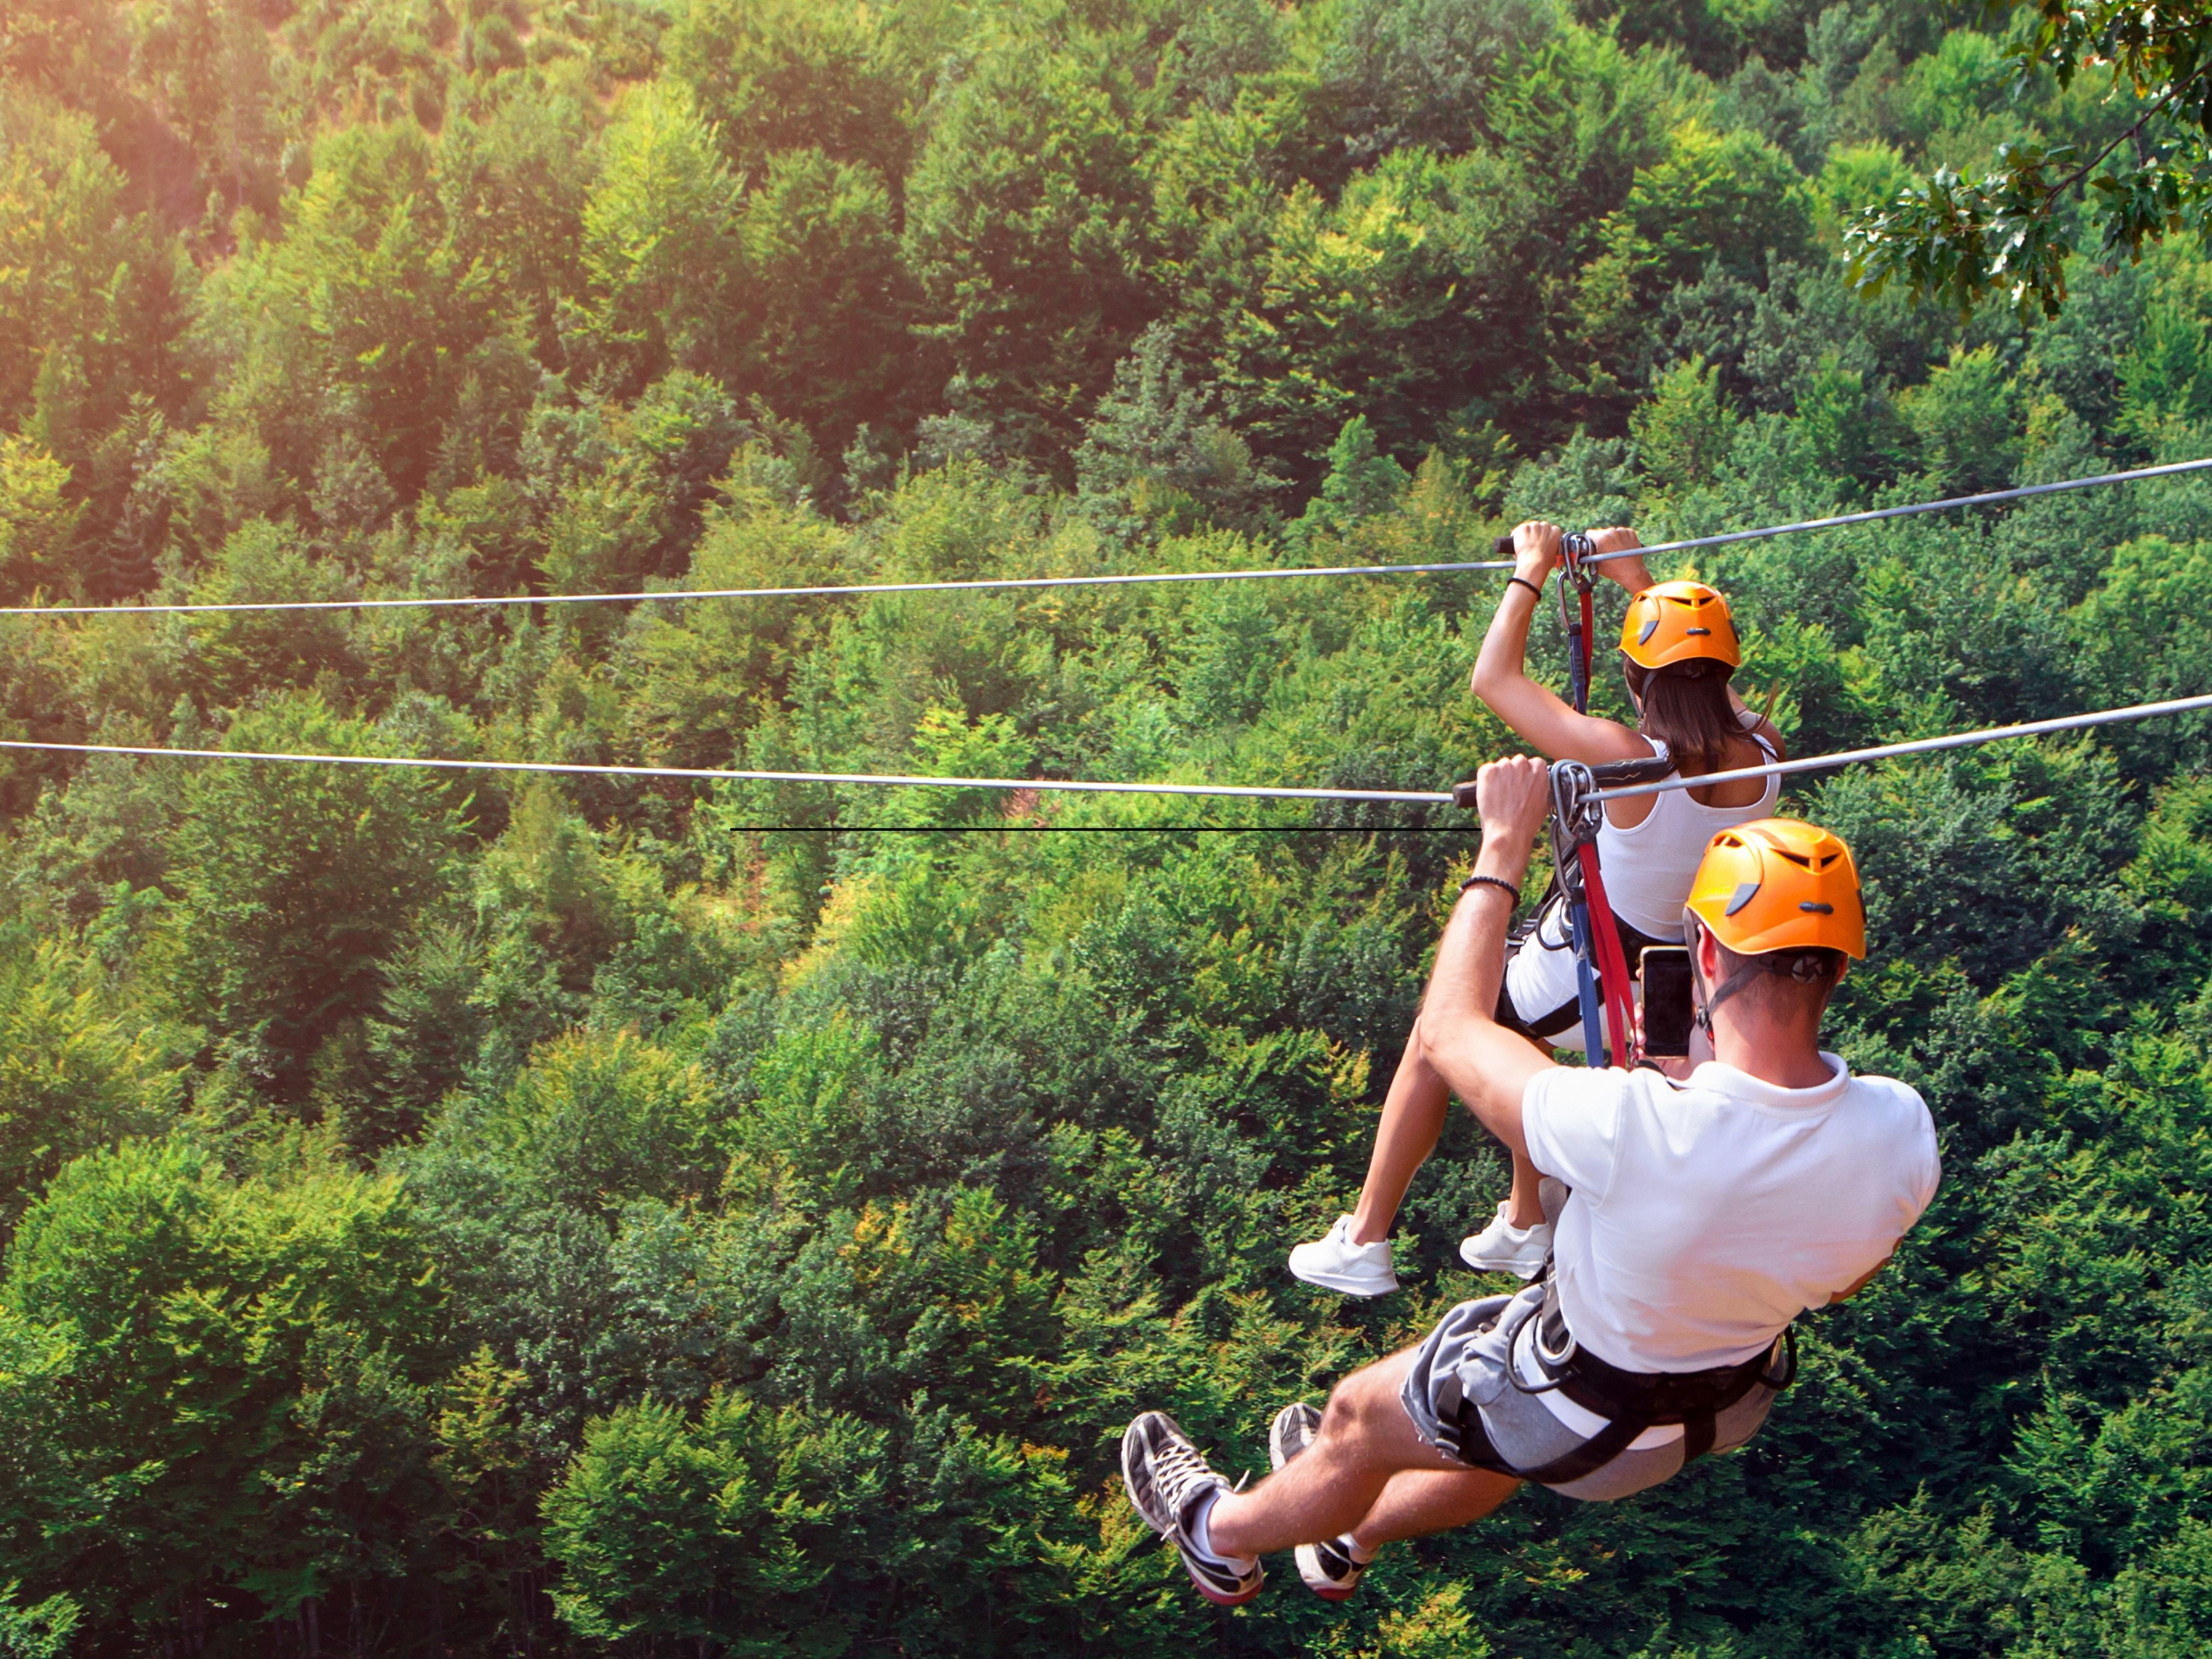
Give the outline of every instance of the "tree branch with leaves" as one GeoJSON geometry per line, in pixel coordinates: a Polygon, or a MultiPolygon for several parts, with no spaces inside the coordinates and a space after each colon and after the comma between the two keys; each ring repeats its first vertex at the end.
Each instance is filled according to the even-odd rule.
{"type": "Polygon", "coordinates": [[[1864,210],[1845,232],[1855,285],[1867,295],[1901,280],[1916,296],[1967,311],[1998,293],[2022,315],[2057,315],[2067,295],[2064,266],[2082,232],[2094,230],[2103,259],[2139,258],[2142,245],[2185,228],[2203,228],[2212,192],[2212,6],[2016,0],[2016,43],[2011,50],[2016,99],[2043,69],[2066,88],[2083,72],[2110,75],[2109,101],[2140,106],[2132,122],[2083,159],[2075,147],[2024,141],[1999,146],[1993,170],[1972,180],[1943,166],[1885,204],[1864,210]],[[2083,204],[2078,216],[2065,212],[2069,195],[2083,204]]]}

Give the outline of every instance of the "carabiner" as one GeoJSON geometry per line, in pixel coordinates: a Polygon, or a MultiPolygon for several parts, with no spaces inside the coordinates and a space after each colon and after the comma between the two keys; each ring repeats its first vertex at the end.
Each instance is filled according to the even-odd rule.
{"type": "Polygon", "coordinates": [[[1593,628],[1592,582],[1583,562],[1594,551],[1590,537],[1586,532],[1564,532],[1562,538],[1562,577],[1558,592],[1568,647],[1571,704],[1577,713],[1587,713],[1590,677],[1589,635],[1593,628]]]}

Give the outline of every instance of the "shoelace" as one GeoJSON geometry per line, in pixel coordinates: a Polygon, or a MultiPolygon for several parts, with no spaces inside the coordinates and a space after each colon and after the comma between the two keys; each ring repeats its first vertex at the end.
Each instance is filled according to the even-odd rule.
{"type": "Polygon", "coordinates": [[[1220,1476],[1212,1469],[1194,1445],[1179,1438],[1172,1441],[1154,1457],[1155,1484],[1170,1507],[1178,1516],[1194,1483],[1222,1484],[1220,1476]]]}

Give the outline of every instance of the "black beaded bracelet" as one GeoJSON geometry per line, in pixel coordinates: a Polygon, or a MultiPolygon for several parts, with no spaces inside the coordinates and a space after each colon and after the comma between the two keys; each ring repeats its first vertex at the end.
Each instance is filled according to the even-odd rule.
{"type": "Polygon", "coordinates": [[[1471,873],[1462,881],[1460,890],[1463,894],[1474,885],[1483,884],[1495,886],[1505,891],[1517,907],[1521,891],[1517,884],[1500,878],[1480,873],[1471,873]]]}

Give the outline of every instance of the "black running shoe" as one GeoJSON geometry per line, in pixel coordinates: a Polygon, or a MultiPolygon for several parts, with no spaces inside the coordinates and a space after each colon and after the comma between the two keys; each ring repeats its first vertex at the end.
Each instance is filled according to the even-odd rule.
{"type": "Polygon", "coordinates": [[[1230,1490],[1229,1483],[1211,1468],[1170,1416],[1149,1411],[1133,1420],[1123,1437],[1121,1459],[1126,1489],[1133,1506],[1153,1531],[1174,1544],[1191,1579],[1204,1596],[1218,1605],[1234,1606],[1251,1600],[1263,1585],[1264,1573],[1255,1559],[1243,1564],[1199,1551],[1188,1528],[1209,1494],[1230,1490]]]}
{"type": "MultiPolygon", "coordinates": [[[[1348,1598],[1356,1589],[1367,1565],[1353,1558],[1352,1535],[1345,1534],[1327,1542],[1298,1546],[1293,1553],[1303,1582],[1318,1595],[1335,1601],[1348,1598]]],[[[1269,1440],[1271,1467],[1277,1471],[1304,1451],[1318,1434],[1322,1419],[1322,1411],[1302,1401],[1282,1408],[1271,1425],[1269,1440]]]]}

